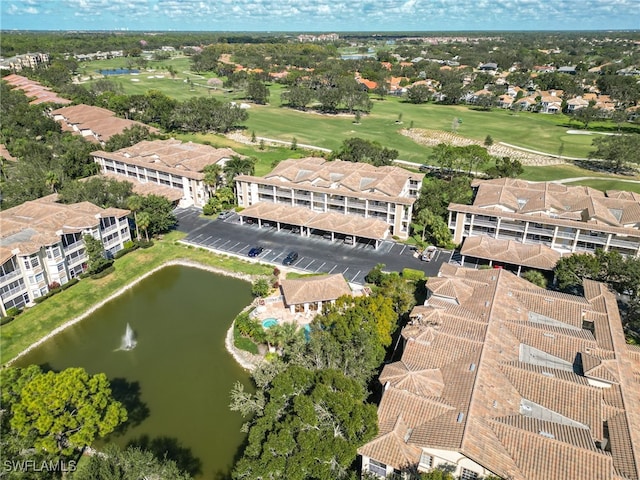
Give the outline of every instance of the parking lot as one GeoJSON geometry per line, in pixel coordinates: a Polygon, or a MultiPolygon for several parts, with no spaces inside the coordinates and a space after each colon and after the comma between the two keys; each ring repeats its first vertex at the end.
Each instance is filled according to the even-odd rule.
{"type": "Polygon", "coordinates": [[[372,243],[358,243],[354,245],[347,245],[340,241],[331,241],[319,235],[303,237],[288,230],[277,231],[274,225],[260,228],[255,224],[239,224],[239,215],[233,214],[224,219],[208,219],[200,218],[201,211],[195,208],[175,210],[179,230],[188,234],[184,240],[190,244],[249,258],[248,253],[251,248],[259,246],[265,249],[255,260],[280,266],[289,252],[294,251],[298,253],[298,257],[291,267],[304,272],[313,273],[342,273],[347,281],[362,284],[367,273],[378,263],[385,263],[385,270],[400,271],[404,268],[411,268],[423,270],[427,276],[435,276],[441,264],[449,259],[450,253],[438,250],[430,262],[421,261],[414,256],[415,251],[409,246],[391,241],[383,241],[379,248],[375,249],[372,243]]]}

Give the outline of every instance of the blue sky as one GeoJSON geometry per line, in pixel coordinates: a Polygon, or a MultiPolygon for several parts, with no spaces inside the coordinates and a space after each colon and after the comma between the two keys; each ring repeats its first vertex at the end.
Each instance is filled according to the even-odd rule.
{"type": "Polygon", "coordinates": [[[0,28],[4,30],[15,29],[47,30],[139,30],[256,31],[434,31],[473,30],[585,30],[640,29],[640,2],[636,0],[60,0],[0,0],[0,28]]]}

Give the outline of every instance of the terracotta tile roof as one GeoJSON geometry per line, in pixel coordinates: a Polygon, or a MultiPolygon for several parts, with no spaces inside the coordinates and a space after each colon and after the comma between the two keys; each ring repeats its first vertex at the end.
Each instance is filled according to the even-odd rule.
{"type": "Polygon", "coordinates": [[[60,97],[49,88],[42,85],[38,82],[34,81],[22,76],[14,74],[11,74],[1,78],[14,87],[23,91],[27,97],[32,98],[30,104],[50,103],[59,104],[68,104],[72,103],[70,100],[60,97]]]}
{"type": "Polygon", "coordinates": [[[244,217],[257,218],[268,221],[285,223],[344,234],[372,239],[383,239],[388,235],[389,226],[386,222],[373,218],[365,218],[355,215],[327,212],[319,213],[303,207],[298,207],[262,202],[258,202],[242,210],[240,215],[244,217]]]}
{"type": "Polygon", "coordinates": [[[422,452],[420,448],[407,444],[404,439],[409,432],[407,425],[403,420],[402,416],[398,416],[392,430],[380,435],[374,440],[359,449],[359,453],[378,460],[386,464],[394,465],[398,465],[398,468],[407,468],[418,463],[422,452]]]}
{"type": "Polygon", "coordinates": [[[233,156],[243,157],[229,148],[216,148],[206,145],[189,142],[185,143],[174,139],[164,140],[142,141],[133,146],[124,148],[114,152],[96,151],[91,153],[92,156],[119,161],[127,164],[140,166],[193,179],[200,180],[204,177],[203,170],[207,165],[225,162],[233,156]]]}
{"type": "Polygon", "coordinates": [[[351,295],[351,289],[342,274],[333,274],[331,275],[326,275],[303,278],[282,280],[280,287],[285,300],[285,305],[292,305],[315,302],[336,300],[338,298],[345,295],[351,295]]]}
{"type": "Polygon", "coordinates": [[[623,195],[614,192],[614,197],[608,197],[604,193],[588,187],[563,185],[550,182],[527,182],[518,179],[502,179],[475,181],[471,185],[478,188],[472,207],[480,207],[485,215],[494,210],[499,210],[502,217],[524,219],[523,214],[530,216],[535,213],[545,217],[544,223],[578,225],[588,223],[598,224],[599,230],[601,226],[636,229],[640,222],[640,202],[636,195],[623,195]]]}
{"type": "Polygon", "coordinates": [[[157,133],[158,129],[151,127],[139,122],[120,118],[115,116],[115,113],[107,109],[82,104],[59,108],[51,112],[51,116],[64,126],[68,130],[81,135],[90,140],[94,141],[107,142],[114,134],[121,134],[124,130],[132,127],[136,125],[147,127],[150,132],[157,133]],[[93,135],[85,135],[81,132],[91,131],[93,135]],[[73,129],[74,126],[79,130],[73,129]]]}
{"type": "Polygon", "coordinates": [[[322,158],[309,157],[302,159],[291,159],[280,162],[272,171],[263,177],[256,177],[243,175],[236,177],[236,181],[256,182],[262,184],[304,189],[310,191],[324,192],[332,195],[355,196],[361,199],[381,200],[386,201],[393,200],[399,203],[411,205],[415,202],[415,198],[409,197],[406,188],[407,182],[412,179],[420,185],[425,175],[409,172],[399,167],[389,166],[377,167],[364,163],[345,162],[340,160],[329,162],[322,158]]]}
{"type": "MultiPolygon", "coordinates": [[[[401,360],[385,366],[380,377],[386,388],[378,413],[381,435],[387,434],[400,416],[406,423],[405,411],[413,412],[404,437],[405,444],[428,449],[444,449],[456,451],[502,477],[517,480],[564,480],[568,478],[609,479],[638,479],[637,449],[640,442],[638,367],[640,363],[640,349],[626,347],[614,295],[597,282],[585,282],[585,298],[545,291],[504,270],[475,270],[443,265],[437,278],[431,278],[427,284],[430,295],[425,305],[414,308],[410,315],[411,321],[401,334],[406,341],[401,360]],[[449,407],[443,410],[430,410],[420,419],[419,399],[433,406],[449,407]],[[593,319],[595,335],[583,327],[583,319],[593,319]],[[609,388],[594,387],[593,380],[608,382],[609,388]],[[602,450],[609,445],[612,453],[602,450]]],[[[367,444],[358,451],[379,461],[367,444]]]]}
{"type": "Polygon", "coordinates": [[[502,240],[496,239],[486,236],[480,236],[476,237],[466,237],[460,252],[462,255],[491,260],[502,263],[506,263],[545,270],[553,270],[557,262],[561,257],[560,253],[542,244],[525,244],[511,240],[502,240]]]}
{"type": "MultiPolygon", "coordinates": [[[[89,202],[84,202],[67,205],[53,202],[51,198],[44,197],[40,199],[27,202],[0,212],[0,221],[2,228],[0,235],[0,247],[4,247],[10,251],[17,249],[21,254],[35,253],[43,246],[59,243],[61,233],[76,233],[99,226],[99,218],[113,217],[121,218],[129,214],[128,210],[117,209],[113,208],[103,209],[89,202]]],[[[4,256],[9,254],[5,251],[4,256]]]]}

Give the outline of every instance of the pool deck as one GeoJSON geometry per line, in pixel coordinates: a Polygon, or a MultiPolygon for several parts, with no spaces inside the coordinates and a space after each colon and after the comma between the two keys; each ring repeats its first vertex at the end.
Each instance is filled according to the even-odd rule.
{"type": "Polygon", "coordinates": [[[259,301],[256,309],[252,312],[252,316],[262,322],[267,319],[272,318],[277,320],[279,324],[288,323],[292,323],[297,324],[300,328],[311,323],[311,322],[318,312],[311,312],[291,313],[289,309],[285,307],[283,300],[279,297],[269,297],[265,299],[264,305],[260,305],[259,301]]]}

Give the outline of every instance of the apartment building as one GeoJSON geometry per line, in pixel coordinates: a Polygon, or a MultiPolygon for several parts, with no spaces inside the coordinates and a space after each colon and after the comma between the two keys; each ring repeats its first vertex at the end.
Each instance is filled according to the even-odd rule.
{"type": "Polygon", "coordinates": [[[97,151],[91,153],[95,161],[100,167],[102,173],[118,175],[127,180],[133,180],[144,184],[153,183],[171,188],[178,191],[182,192],[181,206],[204,206],[210,198],[209,188],[203,183],[204,175],[203,170],[207,165],[216,164],[223,166],[233,156],[243,157],[231,149],[227,148],[216,148],[206,145],[189,142],[185,143],[174,139],[165,140],[143,141],[135,145],[113,152],[97,151]]]}
{"type": "Polygon", "coordinates": [[[277,223],[278,229],[282,226],[294,226],[301,229],[301,233],[309,235],[314,231],[328,232],[333,238],[336,234],[376,240],[385,238],[389,233],[405,240],[409,234],[413,205],[418,197],[424,176],[393,166],[376,167],[368,164],[339,161],[328,161],[322,158],[309,157],[302,159],[291,159],[280,162],[271,172],[263,177],[240,175],[236,179],[238,205],[246,208],[241,213],[243,218],[253,218],[277,223]]]}
{"type": "Polygon", "coordinates": [[[378,379],[384,388],[378,411],[379,435],[357,450],[362,458],[362,470],[383,478],[396,472],[402,475],[439,468],[452,472],[457,479],[474,480],[493,474],[509,480],[635,480],[639,478],[640,438],[640,347],[626,344],[615,296],[603,284],[585,279],[583,297],[543,290],[505,270],[475,270],[443,264],[438,276],[427,280],[428,300],[411,312],[409,324],[402,330],[403,347],[401,359],[385,365],[378,379]]]}
{"type": "Polygon", "coordinates": [[[61,124],[63,130],[68,131],[81,136],[90,141],[104,145],[113,135],[120,134],[136,125],[146,127],[151,133],[157,133],[158,129],[146,125],[140,122],[116,117],[114,112],[100,107],[79,104],[60,108],[52,111],[50,115],[54,120],[61,124]]]}
{"type": "Polygon", "coordinates": [[[38,82],[16,74],[11,74],[1,78],[2,80],[7,82],[11,87],[23,91],[26,96],[31,99],[29,103],[33,105],[45,103],[56,104],[68,104],[72,103],[71,100],[66,99],[59,96],[48,87],[46,87],[38,82]]]}
{"type": "Polygon", "coordinates": [[[514,179],[497,179],[474,182],[475,196],[471,205],[449,204],[449,227],[452,231],[455,243],[460,244],[466,237],[485,236],[502,240],[512,240],[525,244],[542,244],[563,254],[576,252],[583,253],[602,249],[606,251],[617,251],[624,255],[638,256],[640,252],[640,196],[634,192],[610,191],[604,193],[589,187],[565,185],[547,182],[530,182],[514,179]]]}
{"type": "Polygon", "coordinates": [[[86,270],[88,257],[82,235],[88,234],[102,241],[108,257],[120,250],[131,237],[127,216],[130,211],[113,208],[104,209],[88,202],[66,205],[55,202],[56,194],[17,206],[0,212],[0,314],[5,315],[7,310],[13,307],[21,308],[32,303],[34,299],[46,294],[53,283],[63,285],[86,270]]]}
{"type": "Polygon", "coordinates": [[[49,54],[45,53],[28,53],[0,60],[0,70],[5,70],[20,71],[24,68],[35,68],[40,65],[49,63],[49,54]]]}

